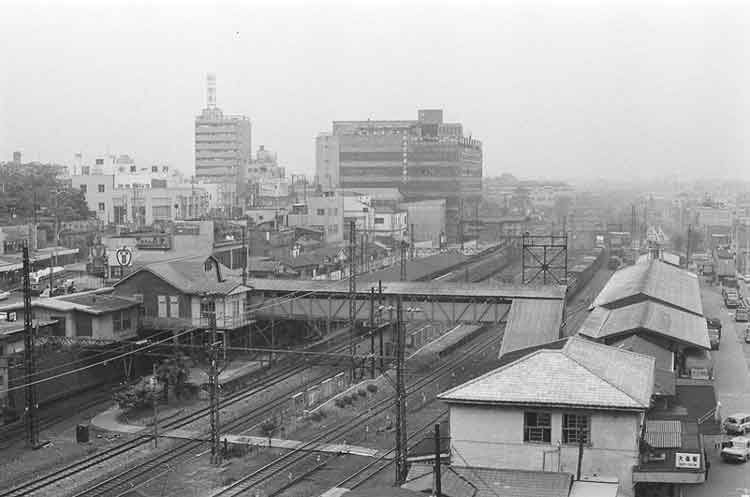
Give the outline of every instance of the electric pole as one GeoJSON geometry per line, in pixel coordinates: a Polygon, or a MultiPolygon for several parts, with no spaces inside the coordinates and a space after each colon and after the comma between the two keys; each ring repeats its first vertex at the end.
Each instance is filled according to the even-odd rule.
{"type": "Polygon", "coordinates": [[[154,448],[158,448],[158,400],[157,387],[158,383],[157,370],[157,365],[155,362],[153,365],[152,392],[153,396],[152,400],[153,402],[153,428],[154,448]]]}
{"type": "Polygon", "coordinates": [[[209,309],[210,331],[209,359],[210,363],[209,382],[210,408],[211,451],[211,464],[221,464],[221,456],[219,434],[220,427],[218,393],[218,379],[217,356],[218,349],[216,327],[215,300],[211,297],[209,309]]]}
{"type": "Polygon", "coordinates": [[[350,327],[349,334],[349,354],[351,358],[350,380],[353,382],[355,378],[355,359],[354,361],[355,348],[354,339],[356,331],[356,232],[355,221],[350,221],[349,244],[349,249],[348,253],[349,257],[349,320],[350,327]]]}
{"type": "Polygon", "coordinates": [[[403,310],[402,299],[400,294],[397,299],[396,320],[395,327],[396,341],[396,428],[395,432],[396,438],[396,484],[400,486],[405,481],[407,471],[406,454],[407,448],[406,441],[406,410],[405,406],[406,398],[404,374],[404,364],[405,360],[404,341],[403,310]]]}
{"type": "Polygon", "coordinates": [[[25,428],[27,441],[27,445],[32,448],[37,448],[39,444],[39,425],[37,417],[37,412],[38,406],[36,396],[36,386],[33,382],[33,378],[36,371],[35,344],[35,331],[32,320],[30,281],[29,275],[30,271],[29,248],[26,242],[23,247],[24,307],[24,332],[25,330],[24,351],[26,382],[26,407],[25,428]]]}
{"type": "Polygon", "coordinates": [[[435,497],[442,497],[441,465],[441,447],[440,428],[440,424],[437,422],[434,426],[434,436],[435,464],[434,468],[435,482],[435,497]]]}
{"type": "Polygon", "coordinates": [[[407,281],[406,260],[406,255],[407,243],[402,240],[400,248],[400,281],[407,281]]]}
{"type": "Polygon", "coordinates": [[[371,378],[375,379],[375,288],[371,286],[370,299],[370,319],[369,323],[370,331],[371,361],[371,378]]]}
{"type": "Polygon", "coordinates": [[[242,229],[242,243],[244,255],[244,259],[242,276],[243,286],[247,285],[249,258],[247,247],[247,224],[242,229]]]}

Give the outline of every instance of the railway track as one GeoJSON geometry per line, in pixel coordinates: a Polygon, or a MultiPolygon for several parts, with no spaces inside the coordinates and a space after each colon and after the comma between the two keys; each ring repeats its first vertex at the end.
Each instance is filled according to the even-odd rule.
{"type": "MultiPolygon", "coordinates": [[[[82,459],[43,476],[37,476],[33,480],[22,483],[0,493],[0,497],[17,497],[31,495],[38,491],[125,454],[133,449],[151,442],[153,437],[149,434],[144,434],[105,450],[82,459]]],[[[279,370],[269,369],[261,379],[248,389],[239,391],[220,401],[220,408],[224,408],[253,396],[277,383],[290,378],[306,370],[309,365],[290,364],[279,370]]],[[[171,420],[160,427],[165,430],[184,427],[208,415],[210,408],[206,407],[184,416],[171,420]]],[[[334,353],[347,350],[349,342],[338,344],[328,351],[334,353]]],[[[285,394],[276,399],[276,403],[266,404],[269,409],[288,399],[285,394]]],[[[312,380],[308,383],[318,382],[330,375],[326,374],[312,380]]],[[[362,338],[360,342],[366,340],[362,338]]]]}
{"type": "MultiPolygon", "coordinates": [[[[308,441],[300,447],[289,452],[277,458],[273,461],[257,469],[216,493],[211,497],[235,497],[245,494],[262,484],[266,485],[272,478],[288,470],[296,474],[311,475],[314,471],[307,468],[311,458],[318,457],[310,453],[316,451],[320,446],[355,429],[360,428],[363,424],[392,409],[395,402],[391,397],[380,401],[354,417],[328,429],[308,441]]],[[[500,340],[502,336],[494,336],[473,345],[451,361],[447,361],[429,374],[418,379],[407,386],[407,399],[417,393],[423,387],[443,378],[447,375],[452,374],[466,361],[473,361],[477,352],[484,350],[494,342],[500,340]]],[[[291,486],[290,482],[281,487],[269,492],[270,495],[277,495],[291,486]]],[[[320,463],[320,468],[326,465],[320,463]]]]}

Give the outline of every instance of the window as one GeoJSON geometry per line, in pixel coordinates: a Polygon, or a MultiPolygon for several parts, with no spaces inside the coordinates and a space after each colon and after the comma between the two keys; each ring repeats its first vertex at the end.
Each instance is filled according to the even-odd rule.
{"type": "Polygon", "coordinates": [[[82,166],[81,170],[81,174],[84,175],[90,175],[90,167],[88,166],[82,166]]]}
{"type": "Polygon", "coordinates": [[[316,209],[316,214],[320,216],[321,216],[325,215],[325,209],[316,209]]]}
{"type": "Polygon", "coordinates": [[[158,166],[152,166],[151,170],[153,174],[154,173],[158,173],[158,166]]]}
{"type": "Polygon", "coordinates": [[[100,211],[104,211],[105,209],[105,204],[103,202],[99,202],[101,203],[98,203],[98,210],[100,211]]]}
{"type": "Polygon", "coordinates": [[[588,415],[574,414],[563,414],[562,437],[562,443],[567,444],[579,444],[579,433],[583,438],[583,442],[586,444],[590,444],[590,420],[588,415]]]}
{"type": "Polygon", "coordinates": [[[551,416],[549,413],[539,412],[524,412],[524,442],[532,442],[551,443],[551,416]]]}
{"type": "Polygon", "coordinates": [[[167,313],[166,296],[160,295],[158,297],[158,317],[167,317],[167,313]]]}
{"type": "Polygon", "coordinates": [[[144,301],[144,297],[143,294],[134,294],[133,296],[136,302],[141,303],[141,305],[144,301]]]}
{"type": "Polygon", "coordinates": [[[87,185],[83,184],[84,185],[80,185],[80,189],[83,194],[85,195],[87,192],[87,185]]]}
{"type": "Polygon", "coordinates": [[[207,300],[202,300],[200,306],[201,317],[206,319],[211,317],[211,315],[215,314],[215,302],[207,300]]]}
{"type": "Polygon", "coordinates": [[[100,193],[104,193],[105,191],[105,185],[103,184],[98,184],[98,192],[100,193]]]}
{"type": "Polygon", "coordinates": [[[179,315],[179,300],[177,296],[170,296],[170,316],[173,317],[178,317],[179,315]]]}
{"type": "Polygon", "coordinates": [[[374,220],[374,224],[384,224],[384,218],[380,217],[376,217],[374,220]]]}
{"type": "Polygon", "coordinates": [[[122,327],[121,312],[115,312],[113,315],[113,328],[115,332],[123,330],[122,329],[122,327]]]}
{"type": "Polygon", "coordinates": [[[103,165],[104,163],[104,159],[96,159],[95,161],[95,165],[103,165]]]}
{"type": "Polygon", "coordinates": [[[130,172],[135,173],[136,171],[136,167],[135,165],[131,165],[130,168],[130,172]]]}
{"type": "Polygon", "coordinates": [[[122,311],[122,329],[125,330],[129,330],[131,327],[130,311],[128,310],[124,310],[126,311],[122,311]]]}

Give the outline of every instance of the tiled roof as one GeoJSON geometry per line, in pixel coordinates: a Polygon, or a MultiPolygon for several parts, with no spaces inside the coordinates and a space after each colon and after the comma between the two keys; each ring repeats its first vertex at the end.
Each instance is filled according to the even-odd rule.
{"type": "Polygon", "coordinates": [[[645,433],[644,441],[654,448],[680,448],[682,444],[682,425],[680,420],[646,420],[645,433]]]}
{"type": "Polygon", "coordinates": [[[562,350],[539,350],[441,394],[439,398],[450,403],[571,406],[597,409],[633,409],[640,410],[649,408],[654,384],[654,358],[648,357],[592,342],[578,337],[570,337],[562,350]]]}
{"type": "Polygon", "coordinates": [[[500,351],[500,357],[510,352],[551,342],[560,338],[560,329],[563,317],[564,300],[553,300],[539,301],[531,299],[514,299],[509,313],[500,351]]]}
{"type": "MultiPolygon", "coordinates": [[[[226,295],[241,286],[241,282],[232,279],[219,281],[213,268],[208,274],[204,269],[204,264],[208,257],[204,256],[198,256],[159,262],[147,265],[115,283],[115,287],[142,271],[147,271],[162,279],[184,294],[196,295],[206,293],[212,293],[226,295]]],[[[212,258],[215,264],[216,259],[212,258]]]]}
{"type": "MultiPolygon", "coordinates": [[[[568,497],[572,476],[566,473],[516,470],[474,467],[467,467],[452,465],[443,469],[442,476],[442,491],[446,497],[568,497]]],[[[431,490],[432,472],[432,466],[423,466],[413,465],[410,469],[406,484],[401,488],[410,488],[414,490],[425,491],[431,490]]]]}
{"type": "Polygon", "coordinates": [[[599,307],[592,310],[577,333],[597,339],[603,339],[637,332],[654,333],[669,339],[693,346],[710,349],[710,345],[705,318],[665,305],[654,302],[645,301],[613,309],[599,307]]]}
{"type": "Polygon", "coordinates": [[[136,307],[140,304],[131,300],[113,296],[87,293],[87,294],[65,296],[58,299],[58,300],[72,303],[80,306],[77,310],[94,314],[100,314],[136,307]]]}
{"type": "Polygon", "coordinates": [[[698,280],[694,274],[658,260],[649,260],[616,271],[596,298],[592,307],[602,306],[612,308],[621,306],[635,298],[646,298],[679,308],[698,315],[703,315],[703,309],[698,280]]]}

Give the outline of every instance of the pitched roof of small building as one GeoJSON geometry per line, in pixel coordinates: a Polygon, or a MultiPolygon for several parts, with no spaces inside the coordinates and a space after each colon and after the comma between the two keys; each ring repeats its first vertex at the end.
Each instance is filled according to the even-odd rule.
{"type": "MultiPolygon", "coordinates": [[[[95,292],[82,292],[82,293],[50,298],[40,298],[32,300],[32,307],[39,307],[60,312],[78,311],[94,315],[100,315],[121,310],[137,307],[140,303],[128,299],[95,292]]],[[[23,302],[14,303],[6,306],[0,307],[0,312],[7,311],[17,311],[23,309],[23,302]]]]}
{"type": "Polygon", "coordinates": [[[592,308],[601,306],[609,308],[614,308],[629,304],[638,299],[647,299],[690,312],[699,316],[704,314],[697,275],[659,260],[654,259],[626,267],[615,272],[592,304],[592,308]]]}
{"type": "Polygon", "coordinates": [[[658,369],[669,370],[673,368],[674,353],[671,351],[639,335],[632,335],[610,343],[611,346],[632,352],[653,357],[655,358],[655,367],[658,369]]]}
{"type": "Polygon", "coordinates": [[[598,307],[592,310],[577,333],[596,339],[602,339],[636,333],[653,333],[669,340],[692,346],[710,349],[710,344],[707,326],[705,318],[673,307],[650,301],[645,301],[609,310],[604,307],[598,307]]]}
{"type": "MultiPolygon", "coordinates": [[[[502,469],[451,465],[443,468],[441,475],[443,494],[447,497],[568,497],[572,476],[568,473],[543,471],[530,471],[511,469],[502,469]]],[[[406,482],[402,487],[421,492],[432,490],[433,470],[433,465],[412,465],[409,471],[406,482]]]]}
{"type": "Polygon", "coordinates": [[[595,343],[582,338],[570,337],[562,349],[554,350],[541,349],[519,359],[440,394],[439,398],[449,403],[508,405],[566,406],[596,409],[642,410],[649,408],[654,386],[654,358],[595,343]]]}
{"type": "Polygon", "coordinates": [[[510,309],[499,355],[500,357],[511,352],[551,342],[560,338],[560,330],[563,318],[564,300],[551,300],[543,301],[531,299],[514,299],[510,309]]]}
{"type": "Polygon", "coordinates": [[[238,289],[242,286],[241,282],[234,279],[224,279],[222,273],[222,265],[212,256],[199,256],[163,261],[147,265],[132,273],[114,284],[115,288],[142,271],[146,271],[163,280],[184,294],[194,295],[211,293],[215,294],[226,295],[238,289]],[[210,260],[212,264],[210,270],[206,270],[206,263],[210,260]]]}

